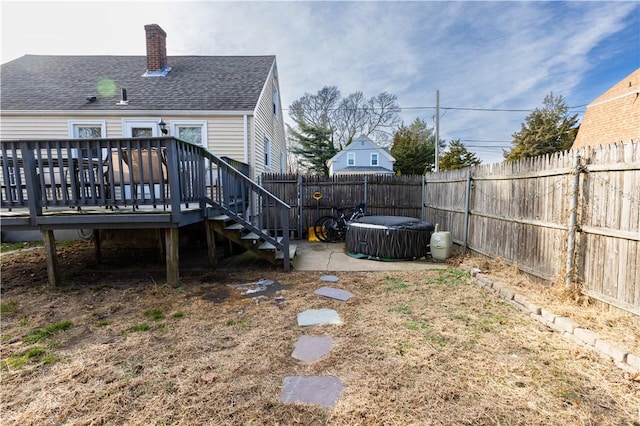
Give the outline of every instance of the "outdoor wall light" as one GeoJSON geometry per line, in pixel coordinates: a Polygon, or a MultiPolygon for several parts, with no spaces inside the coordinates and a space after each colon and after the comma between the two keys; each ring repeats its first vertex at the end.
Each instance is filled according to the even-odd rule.
{"type": "Polygon", "coordinates": [[[160,130],[163,135],[167,135],[168,134],[168,130],[166,128],[167,123],[164,122],[162,118],[158,124],[160,128],[160,130]]]}

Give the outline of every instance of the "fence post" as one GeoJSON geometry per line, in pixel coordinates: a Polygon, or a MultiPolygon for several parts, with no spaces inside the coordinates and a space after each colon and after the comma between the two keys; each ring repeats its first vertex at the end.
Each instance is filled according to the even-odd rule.
{"type": "Polygon", "coordinates": [[[573,281],[573,277],[575,262],[575,243],[577,228],[577,213],[579,192],[580,170],[581,172],[580,155],[575,154],[574,161],[574,168],[573,172],[574,176],[571,189],[570,211],[568,229],[567,256],[565,282],[565,287],[570,287],[573,281]]]}
{"type": "Polygon", "coordinates": [[[303,239],[303,232],[305,228],[304,225],[304,218],[303,213],[304,215],[303,203],[303,175],[298,175],[298,212],[299,210],[298,219],[298,235],[300,239],[303,239]]]}
{"type": "Polygon", "coordinates": [[[426,220],[425,217],[425,195],[426,197],[425,190],[426,190],[425,183],[426,178],[423,174],[421,177],[421,220],[426,220]]]}
{"type": "Polygon", "coordinates": [[[368,178],[366,174],[364,177],[364,199],[363,201],[365,205],[365,209],[367,208],[368,202],[368,178]]]}
{"type": "Polygon", "coordinates": [[[464,231],[463,240],[463,254],[466,254],[468,245],[469,220],[470,212],[470,198],[471,194],[472,178],[471,167],[467,167],[467,178],[466,187],[465,204],[464,231]]]}

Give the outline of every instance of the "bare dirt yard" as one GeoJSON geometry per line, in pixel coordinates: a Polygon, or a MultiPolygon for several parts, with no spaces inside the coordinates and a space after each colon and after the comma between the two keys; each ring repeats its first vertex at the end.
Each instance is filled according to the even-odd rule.
{"type": "MultiPolygon", "coordinates": [[[[326,425],[640,425],[640,382],[637,374],[626,372],[592,351],[565,340],[492,293],[470,282],[469,275],[455,268],[404,272],[338,272],[339,282],[333,285],[356,295],[345,303],[314,294],[326,272],[281,272],[273,267],[184,271],[179,288],[164,285],[164,271],[155,254],[104,252],[102,264],[96,265],[91,247],[82,242],[58,250],[65,286],[54,291],[46,286],[46,269],[41,248],[2,255],[2,290],[0,418],[2,425],[326,425]],[[345,387],[333,408],[279,402],[284,377],[318,375],[339,377],[345,387]],[[291,357],[295,342],[301,335],[328,336],[335,342],[329,354],[314,363],[304,363],[291,357]],[[306,309],[334,308],[343,324],[299,327],[296,315],[306,309]],[[264,278],[276,281],[271,290],[248,298],[236,286],[264,278]]],[[[567,315],[604,336],[620,337],[619,343],[636,350],[640,328],[636,317],[600,310],[579,297],[536,286],[506,267],[487,261],[478,266],[539,303],[546,301],[557,314],[567,315]]]]}

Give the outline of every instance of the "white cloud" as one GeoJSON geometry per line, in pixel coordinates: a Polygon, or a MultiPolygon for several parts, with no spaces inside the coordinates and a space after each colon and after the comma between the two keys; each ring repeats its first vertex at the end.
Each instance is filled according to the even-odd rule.
{"type": "MultiPolygon", "coordinates": [[[[369,96],[385,91],[396,94],[402,107],[435,106],[435,90],[440,90],[442,107],[521,109],[540,106],[545,95],[551,91],[564,96],[570,104],[587,103],[618,80],[593,81],[601,65],[627,54],[636,67],[640,65],[639,38],[612,43],[609,37],[627,30],[626,34],[639,34],[640,6],[635,2],[395,2],[220,2],[216,1],[148,2],[2,2],[2,62],[29,53],[58,54],[110,54],[143,55],[145,51],[143,25],[156,22],[168,33],[167,46],[169,55],[277,55],[284,108],[307,92],[314,93],[325,85],[336,85],[345,95],[358,90],[369,96]]],[[[441,136],[446,139],[509,140],[528,113],[507,112],[501,113],[445,110],[441,122],[441,136]]],[[[406,122],[418,116],[431,120],[433,109],[410,109],[402,114],[406,122]]],[[[481,154],[486,161],[500,161],[502,151],[494,149],[494,155],[481,154]]]]}

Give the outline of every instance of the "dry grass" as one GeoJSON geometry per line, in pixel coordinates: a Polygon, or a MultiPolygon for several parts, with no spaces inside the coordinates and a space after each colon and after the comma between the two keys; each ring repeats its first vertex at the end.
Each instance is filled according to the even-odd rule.
{"type": "Polygon", "coordinates": [[[519,272],[515,266],[507,264],[500,259],[487,260],[486,258],[475,257],[464,259],[465,263],[475,265],[494,279],[508,285],[515,291],[525,296],[533,302],[550,310],[556,314],[570,318],[581,327],[590,329],[609,342],[619,344],[635,354],[640,354],[640,316],[598,302],[582,294],[578,287],[565,288],[563,280],[558,280],[550,285],[536,282],[523,273],[519,272]]]}
{"type": "Polygon", "coordinates": [[[459,270],[361,273],[337,273],[341,281],[336,285],[357,295],[346,303],[315,296],[322,273],[282,273],[274,270],[195,272],[185,276],[180,289],[161,284],[161,273],[95,271],[82,253],[70,251],[61,254],[61,261],[78,266],[76,271],[65,270],[69,286],[60,292],[46,289],[46,270],[33,254],[2,260],[2,301],[14,301],[15,308],[2,316],[2,361],[29,348],[23,339],[31,331],[69,320],[72,326],[39,342],[55,360],[44,364],[36,359],[19,368],[3,367],[0,410],[3,425],[195,424],[230,425],[448,425],[452,424],[473,425],[639,425],[640,386],[611,363],[560,338],[496,296],[468,283],[468,277],[459,270]],[[298,404],[281,404],[278,398],[285,375],[336,375],[346,387],[334,409],[298,404]],[[329,356],[309,365],[290,357],[297,338],[304,334],[330,336],[335,342],[329,356]],[[230,285],[255,281],[262,277],[279,281],[283,303],[273,297],[244,298],[230,285]],[[298,327],[295,315],[306,309],[328,308],[336,309],[344,322],[342,326],[298,327]]]}

